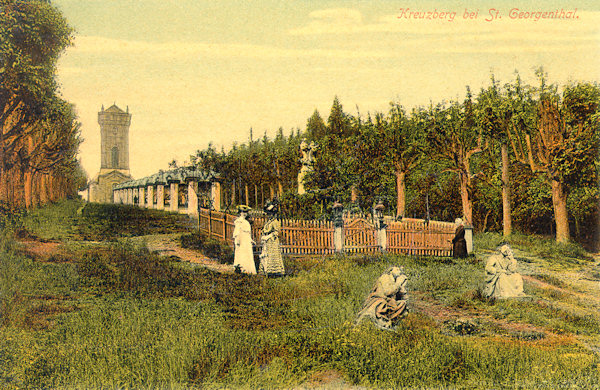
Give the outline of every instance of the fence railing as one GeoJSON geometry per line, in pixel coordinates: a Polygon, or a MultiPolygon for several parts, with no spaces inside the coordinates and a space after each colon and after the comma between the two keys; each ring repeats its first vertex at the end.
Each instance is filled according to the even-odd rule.
{"type": "MultiPolygon", "coordinates": [[[[388,222],[385,232],[386,251],[393,253],[401,253],[417,255],[452,256],[452,250],[451,241],[454,235],[454,224],[449,222],[429,221],[414,219],[404,219],[400,221],[388,222]]],[[[332,221],[324,221],[281,219],[282,228],[280,234],[280,240],[283,254],[294,255],[315,255],[332,254],[336,252],[334,240],[335,228],[332,221]]],[[[343,237],[343,251],[350,253],[375,253],[382,250],[378,236],[382,231],[376,228],[371,221],[363,218],[353,219],[344,218],[343,237]]],[[[199,230],[212,237],[233,246],[233,233],[235,216],[221,212],[200,208],[199,213],[199,230]]],[[[260,235],[265,222],[265,217],[254,217],[250,218],[253,240],[260,246],[260,235]]]]}

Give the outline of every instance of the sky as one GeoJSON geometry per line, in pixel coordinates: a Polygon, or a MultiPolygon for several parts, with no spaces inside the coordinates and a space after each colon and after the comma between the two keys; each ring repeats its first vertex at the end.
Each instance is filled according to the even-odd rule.
{"type": "Polygon", "coordinates": [[[353,115],[387,111],[390,102],[398,102],[407,108],[463,98],[467,85],[475,92],[488,85],[492,72],[500,82],[512,81],[516,70],[525,81],[536,84],[534,69],[543,66],[551,81],[560,85],[574,81],[600,81],[600,2],[593,0],[571,1],[427,1],[363,0],[358,1],[274,0],[56,0],[52,3],[59,8],[75,31],[74,44],[60,57],[57,74],[63,97],[75,105],[82,128],[80,160],[91,179],[100,170],[100,131],[96,113],[114,104],[132,113],[130,132],[130,172],[136,179],[167,168],[173,158],[182,164],[210,142],[227,151],[234,142],[247,143],[251,127],[255,138],[275,135],[280,126],[287,135],[293,129],[305,129],[306,121],[316,109],[326,121],[336,95],[345,111],[353,115]],[[543,12],[562,13],[572,18],[543,19],[543,12]]]}

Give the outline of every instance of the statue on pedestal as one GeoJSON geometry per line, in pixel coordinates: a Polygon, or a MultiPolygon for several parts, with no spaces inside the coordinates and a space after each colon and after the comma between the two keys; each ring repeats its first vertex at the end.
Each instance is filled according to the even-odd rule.
{"type": "Polygon", "coordinates": [[[313,142],[308,143],[303,140],[300,145],[300,149],[303,156],[301,160],[302,166],[298,175],[298,194],[302,194],[306,193],[304,186],[304,182],[306,174],[312,171],[315,159],[314,154],[318,149],[318,145],[313,142]]]}

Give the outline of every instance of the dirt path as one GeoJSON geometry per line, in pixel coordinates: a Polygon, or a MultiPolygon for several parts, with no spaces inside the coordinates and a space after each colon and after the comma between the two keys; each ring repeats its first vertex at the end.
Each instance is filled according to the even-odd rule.
{"type": "Polygon", "coordinates": [[[232,265],[222,264],[213,259],[210,259],[200,252],[190,249],[182,248],[179,242],[179,234],[163,234],[159,235],[152,235],[139,237],[135,239],[145,243],[149,250],[156,252],[164,256],[175,256],[184,261],[199,264],[211,270],[219,272],[231,273],[235,270],[232,265]]]}
{"type": "Polygon", "coordinates": [[[53,261],[63,255],[63,252],[61,248],[61,243],[55,242],[44,242],[31,239],[24,240],[18,241],[21,246],[20,251],[27,256],[37,259],[41,261],[53,261]]]}

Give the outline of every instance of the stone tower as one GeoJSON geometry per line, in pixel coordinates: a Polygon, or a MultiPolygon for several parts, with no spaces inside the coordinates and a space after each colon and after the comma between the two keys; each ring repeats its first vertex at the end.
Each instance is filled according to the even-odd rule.
{"type": "Polygon", "coordinates": [[[122,110],[114,105],[105,110],[103,109],[98,113],[98,122],[100,126],[101,136],[101,168],[100,173],[117,170],[122,173],[129,175],[129,128],[131,121],[131,114],[122,110]]]}
{"type": "Polygon", "coordinates": [[[100,126],[101,136],[101,161],[100,172],[89,185],[90,192],[89,197],[90,201],[104,203],[113,202],[113,197],[112,190],[114,186],[121,183],[132,179],[129,170],[129,128],[131,121],[131,115],[128,111],[128,107],[125,112],[114,104],[105,110],[103,106],[98,114],[98,122],[100,126]]]}

